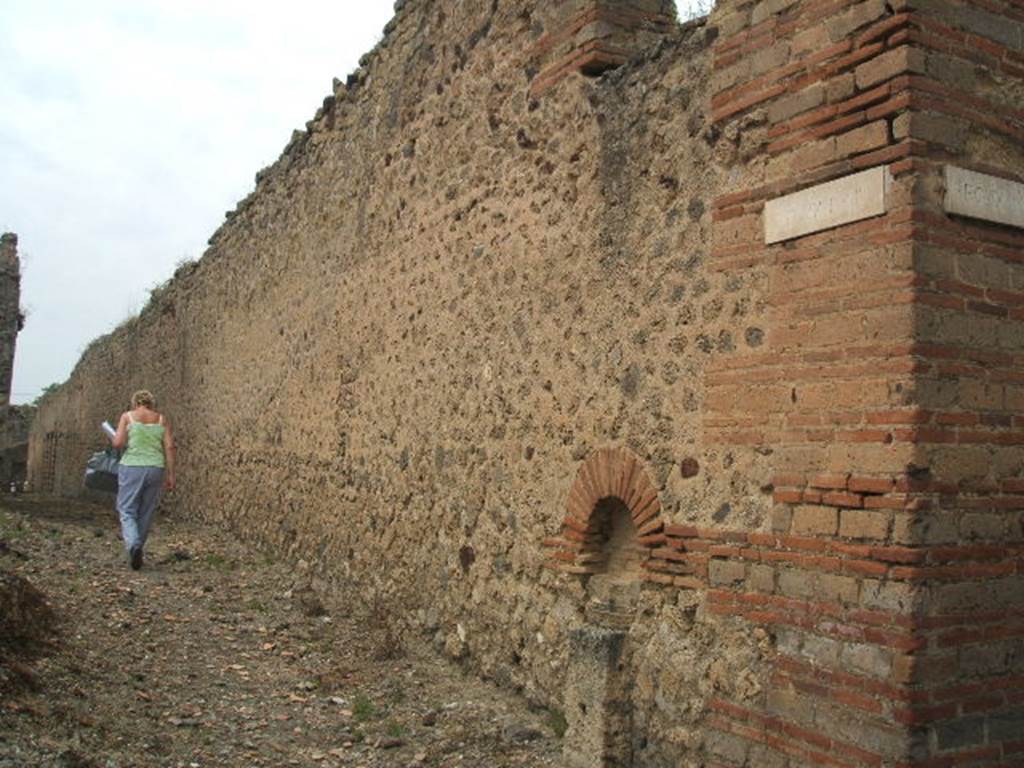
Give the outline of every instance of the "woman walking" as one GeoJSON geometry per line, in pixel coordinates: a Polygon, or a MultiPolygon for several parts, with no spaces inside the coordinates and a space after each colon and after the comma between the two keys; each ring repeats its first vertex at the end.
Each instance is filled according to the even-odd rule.
{"type": "Polygon", "coordinates": [[[171,490],[175,485],[175,449],[171,427],[165,416],[157,412],[155,398],[148,390],[142,390],[132,394],[131,409],[121,415],[112,443],[118,449],[127,448],[121,456],[118,474],[117,510],[119,514],[124,544],[128,553],[131,568],[136,571],[143,565],[143,551],[156,506],[164,489],[171,490]]]}

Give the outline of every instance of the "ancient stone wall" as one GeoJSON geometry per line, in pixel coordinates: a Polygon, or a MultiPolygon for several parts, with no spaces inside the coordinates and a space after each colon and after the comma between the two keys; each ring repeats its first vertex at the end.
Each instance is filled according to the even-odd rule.
{"type": "Polygon", "coordinates": [[[181,269],[138,318],[90,346],[69,381],[46,399],[35,426],[29,466],[38,489],[75,494],[86,454],[102,442],[97,422],[116,416],[135,387],[153,388],[178,428],[181,485],[167,511],[200,515],[314,567],[341,590],[384,598],[402,620],[472,668],[551,707],[567,706],[569,765],[985,765],[1014,759],[1020,723],[1022,550],[1020,228],[950,212],[948,165],[1022,181],[1022,13],[1016,3],[890,0],[722,0],[708,21],[677,28],[663,2],[467,2],[403,2],[381,43],[334,93],[214,236],[203,260],[181,269]]]}
{"type": "Polygon", "coordinates": [[[0,407],[0,492],[22,492],[27,476],[27,460],[30,428],[36,409],[30,405],[0,407]]]}
{"type": "Polygon", "coordinates": [[[11,406],[10,401],[16,340],[25,319],[20,306],[20,260],[17,252],[18,236],[13,233],[4,233],[0,238],[0,492],[8,492],[12,487],[19,489],[26,478],[29,429],[34,412],[32,406],[11,406]]]}
{"type": "Polygon", "coordinates": [[[8,405],[10,401],[11,387],[16,339],[22,325],[23,319],[20,307],[20,262],[17,252],[18,237],[13,233],[4,233],[0,238],[0,407],[8,405]]]}

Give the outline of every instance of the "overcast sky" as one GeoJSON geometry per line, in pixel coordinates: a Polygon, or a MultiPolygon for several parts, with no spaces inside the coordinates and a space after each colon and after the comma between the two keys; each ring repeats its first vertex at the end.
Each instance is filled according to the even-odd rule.
{"type": "Polygon", "coordinates": [[[180,261],[201,257],[208,239],[230,209],[254,187],[254,174],[277,158],[295,128],[302,128],[331,90],[332,77],[344,78],[376,43],[392,13],[393,0],[297,0],[263,3],[233,0],[1,0],[0,19],[0,230],[17,232],[22,266],[22,305],[29,316],[17,342],[12,401],[31,402],[46,385],[65,380],[87,344],[143,308],[151,288],[169,278],[180,261]]]}

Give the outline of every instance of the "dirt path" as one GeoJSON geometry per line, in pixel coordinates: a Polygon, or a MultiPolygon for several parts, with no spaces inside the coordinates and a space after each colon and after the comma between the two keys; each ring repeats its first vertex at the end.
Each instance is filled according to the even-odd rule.
{"type": "Polygon", "coordinates": [[[0,571],[22,575],[45,594],[58,619],[55,646],[34,659],[0,661],[0,767],[121,768],[132,766],[319,766],[445,766],[555,766],[560,748],[556,723],[548,712],[531,712],[521,700],[473,679],[427,650],[408,646],[396,654],[386,631],[368,629],[362,609],[322,605],[290,564],[274,562],[221,533],[184,521],[157,519],[143,571],[128,570],[111,509],[66,501],[20,498],[0,501],[0,571]]]}

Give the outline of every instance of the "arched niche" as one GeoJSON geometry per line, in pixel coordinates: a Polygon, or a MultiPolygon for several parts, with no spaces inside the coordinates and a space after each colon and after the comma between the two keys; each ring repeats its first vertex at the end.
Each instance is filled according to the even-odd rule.
{"type": "Polygon", "coordinates": [[[598,501],[591,515],[591,524],[596,531],[601,559],[596,563],[597,573],[614,582],[642,581],[644,554],[643,549],[638,541],[639,537],[629,509],[620,498],[609,496],[598,501]]]}
{"type": "Polygon", "coordinates": [[[663,527],[658,491],[640,458],[626,447],[602,448],[590,454],[579,467],[567,498],[561,534],[545,541],[551,552],[549,566],[560,571],[585,576],[599,576],[605,581],[638,583],[646,579],[645,565],[651,549],[661,544],[663,539],[659,534],[663,527]]]}

